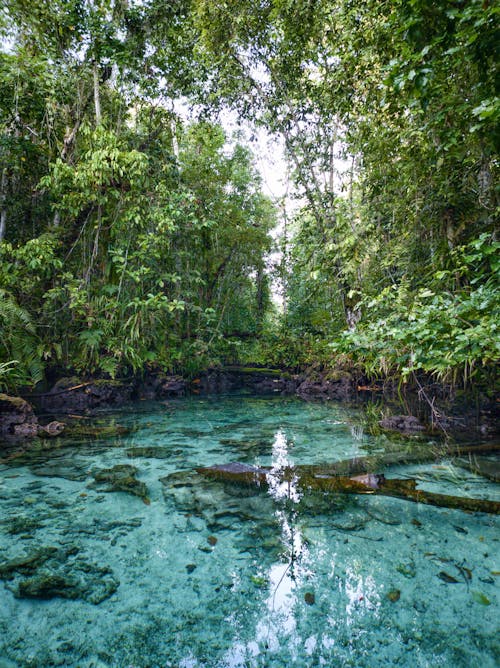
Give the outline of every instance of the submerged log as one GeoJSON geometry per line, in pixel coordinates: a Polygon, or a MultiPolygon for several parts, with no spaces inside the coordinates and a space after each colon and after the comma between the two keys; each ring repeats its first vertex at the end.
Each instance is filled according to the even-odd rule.
{"type": "Polygon", "coordinates": [[[478,457],[474,455],[467,459],[458,459],[456,462],[457,466],[465,469],[489,479],[495,482],[500,482],[500,462],[487,459],[483,457],[478,457]]]}
{"type": "Polygon", "coordinates": [[[370,473],[357,476],[343,476],[331,472],[331,467],[317,467],[305,466],[287,467],[278,471],[265,467],[255,467],[239,463],[196,469],[199,474],[220,481],[268,488],[272,482],[292,482],[301,491],[318,490],[329,493],[370,494],[395,497],[429,505],[459,509],[470,512],[483,512],[493,514],[500,514],[500,502],[484,499],[479,499],[440,494],[417,489],[417,480],[386,479],[384,475],[370,473]]]}
{"type": "MultiPolygon", "coordinates": [[[[345,476],[350,477],[362,474],[375,473],[392,466],[423,463],[468,455],[495,453],[500,451],[500,444],[486,444],[484,445],[462,446],[447,446],[438,450],[422,449],[418,452],[407,453],[403,452],[357,457],[328,464],[314,465],[302,465],[295,467],[285,467],[282,473],[284,481],[292,480],[297,470],[302,475],[330,477],[337,476],[345,476]]],[[[233,482],[247,482],[253,484],[266,484],[266,477],[271,471],[271,467],[255,467],[235,462],[197,470],[208,477],[218,478],[228,481],[233,478],[233,482]]],[[[462,460],[456,464],[461,464],[462,460]]]]}

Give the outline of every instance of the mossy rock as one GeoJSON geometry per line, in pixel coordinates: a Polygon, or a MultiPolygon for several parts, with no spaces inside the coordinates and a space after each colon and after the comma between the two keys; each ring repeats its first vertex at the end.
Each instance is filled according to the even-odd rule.
{"type": "Polygon", "coordinates": [[[32,438],[37,436],[39,428],[38,421],[34,413],[32,406],[25,400],[20,397],[13,397],[0,392],[0,433],[7,438],[13,439],[32,438]]]}
{"type": "Polygon", "coordinates": [[[149,446],[145,447],[135,447],[127,449],[126,452],[127,456],[132,458],[133,457],[151,458],[160,459],[167,459],[172,456],[172,451],[168,448],[157,446],[149,446]]]}
{"type": "Polygon", "coordinates": [[[263,367],[248,367],[230,366],[221,368],[221,372],[227,372],[245,375],[256,375],[266,377],[279,378],[287,380],[293,377],[289,372],[279,369],[275,369],[263,367]]]}
{"type": "Polygon", "coordinates": [[[104,469],[94,472],[93,475],[95,481],[94,485],[98,486],[103,492],[125,492],[141,498],[145,503],[149,503],[148,491],[145,483],[138,480],[135,476],[138,470],[136,467],[126,464],[119,464],[108,469],[104,469]],[[100,485],[106,485],[103,489],[100,485]]]}
{"type": "Polygon", "coordinates": [[[325,380],[336,383],[339,382],[350,382],[354,379],[351,373],[345,370],[339,369],[333,369],[329,371],[324,375],[325,380]]]}
{"type": "Polygon", "coordinates": [[[35,573],[39,567],[46,562],[59,551],[56,547],[49,546],[40,548],[24,557],[19,557],[7,562],[0,563],[0,579],[9,580],[14,577],[16,573],[26,575],[31,575],[35,573]]]}
{"type": "Polygon", "coordinates": [[[73,424],[67,426],[64,432],[65,436],[77,437],[93,439],[101,439],[116,438],[128,435],[132,430],[129,428],[118,425],[97,426],[93,426],[81,424],[73,424]]]}

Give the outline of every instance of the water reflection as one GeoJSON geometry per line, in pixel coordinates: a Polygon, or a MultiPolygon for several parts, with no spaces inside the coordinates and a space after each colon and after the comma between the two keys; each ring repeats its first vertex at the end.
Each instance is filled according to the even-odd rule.
{"type": "MultiPolygon", "coordinates": [[[[64,550],[75,545],[85,561],[113,571],[121,583],[114,595],[96,606],[80,600],[29,601],[16,598],[12,592],[23,575],[0,583],[0,665],[5,665],[156,666],[191,668],[270,668],[354,665],[363,668],[379,665],[495,666],[495,631],[497,626],[495,577],[499,573],[496,518],[428,507],[382,497],[360,498],[300,491],[290,467],[295,464],[324,463],[382,447],[370,434],[349,427],[356,419],[337,407],[287,402],[219,402],[184,404],[166,419],[163,411],[144,415],[143,426],[122,444],[71,444],[65,452],[64,467],[55,468],[56,452],[35,464],[44,467],[45,477],[18,461],[0,468],[0,566],[53,545],[64,550]],[[132,445],[134,466],[150,491],[151,505],[123,492],[104,494],[88,486],[87,470],[131,463],[132,445]],[[271,465],[268,489],[208,480],[196,474],[194,468],[234,460],[271,465]],[[458,567],[465,560],[472,580],[447,584],[441,571],[460,579],[458,567]]],[[[479,483],[487,496],[493,495],[492,482],[457,478],[448,470],[437,469],[436,492],[479,483]]],[[[67,578],[75,577],[69,562],[67,578]]]]}
{"type": "MultiPolygon", "coordinates": [[[[337,640],[350,628],[358,628],[361,618],[368,614],[374,619],[368,624],[374,624],[379,615],[384,584],[378,583],[373,572],[366,573],[366,561],[355,557],[338,562],[337,550],[332,550],[331,534],[315,535],[313,553],[301,527],[307,519],[302,517],[300,503],[304,494],[298,489],[298,479],[292,470],[294,461],[290,451],[293,446],[283,429],[279,429],[275,434],[272,449],[271,469],[268,475],[268,494],[277,505],[275,515],[281,529],[281,540],[284,548],[282,560],[271,564],[267,571],[267,596],[263,602],[266,609],[257,622],[254,639],[245,645],[237,644],[233,647],[228,665],[239,665],[237,657],[259,656],[259,648],[266,653],[278,654],[285,644],[292,660],[298,656],[320,656],[325,651],[328,655],[334,648],[337,640]],[[313,610],[319,604],[326,623],[322,634],[303,632],[304,610],[310,607],[311,617],[315,616],[313,610]],[[315,591],[321,571],[332,585],[328,590],[315,591]]],[[[363,439],[363,429],[353,428],[353,445],[363,439]]],[[[343,543],[349,542],[342,536],[343,543]]]]}
{"type": "Polygon", "coordinates": [[[296,502],[300,501],[301,495],[297,487],[298,479],[290,470],[294,462],[289,453],[290,445],[284,432],[281,429],[276,432],[272,448],[272,456],[271,469],[267,476],[267,480],[269,487],[269,494],[277,501],[287,499],[292,502],[296,502]]]}

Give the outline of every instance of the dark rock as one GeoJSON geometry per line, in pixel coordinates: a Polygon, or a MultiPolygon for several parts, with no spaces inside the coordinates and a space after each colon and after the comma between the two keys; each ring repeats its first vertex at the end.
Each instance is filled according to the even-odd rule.
{"type": "Polygon", "coordinates": [[[387,594],[387,598],[393,603],[397,602],[400,598],[401,593],[400,590],[396,589],[391,589],[387,594]]]}
{"type": "Polygon", "coordinates": [[[75,377],[61,378],[48,393],[42,397],[42,406],[45,410],[63,412],[84,411],[93,410],[97,408],[117,407],[131,400],[133,395],[134,385],[133,381],[101,380],[82,381],[82,379],[75,377]]]}
{"type": "Polygon", "coordinates": [[[17,588],[12,591],[17,598],[51,599],[57,597],[72,600],[80,599],[97,605],[112,595],[118,588],[120,583],[113,575],[111,569],[100,567],[94,564],[81,561],[76,561],[61,571],[41,571],[34,576],[19,581],[17,588]]]}
{"type": "Polygon", "coordinates": [[[13,535],[24,534],[28,532],[33,532],[45,525],[39,521],[39,520],[22,515],[15,516],[11,520],[6,522],[7,526],[6,530],[8,534],[13,535]]]}
{"type": "Polygon", "coordinates": [[[356,392],[357,384],[352,374],[346,371],[341,370],[337,370],[326,373],[314,372],[309,374],[297,387],[296,394],[303,399],[307,400],[314,399],[326,399],[347,400],[353,397],[356,392]]]}
{"type": "Polygon", "coordinates": [[[18,586],[17,595],[20,598],[30,598],[49,599],[58,596],[65,598],[76,599],[78,595],[73,584],[66,578],[60,575],[48,573],[42,573],[41,575],[21,581],[18,586]]]}
{"type": "Polygon", "coordinates": [[[313,605],[315,602],[315,594],[312,592],[306,592],[304,596],[304,600],[307,605],[313,605]]]}
{"type": "Polygon", "coordinates": [[[140,398],[152,400],[159,399],[163,399],[182,396],[186,394],[188,384],[186,380],[179,376],[173,375],[168,375],[162,372],[151,372],[146,374],[139,387],[138,393],[140,398]]]}
{"type": "Polygon", "coordinates": [[[395,415],[385,418],[379,422],[380,428],[391,431],[396,431],[402,433],[409,433],[409,434],[421,432],[425,430],[425,427],[416,416],[395,415]]]}
{"type": "Polygon", "coordinates": [[[22,398],[9,396],[5,394],[0,394],[0,434],[8,438],[32,438],[38,435],[38,421],[30,404],[22,398]]]}
{"type": "Polygon", "coordinates": [[[283,370],[253,367],[228,367],[223,369],[208,370],[192,383],[195,385],[194,391],[210,394],[226,393],[235,390],[248,390],[256,394],[292,394],[297,390],[298,378],[283,370]]]}
{"type": "Polygon", "coordinates": [[[218,394],[227,392],[233,390],[242,389],[244,385],[242,377],[236,373],[230,372],[225,372],[221,370],[210,370],[201,375],[197,384],[197,389],[203,393],[212,394],[218,394]]]}

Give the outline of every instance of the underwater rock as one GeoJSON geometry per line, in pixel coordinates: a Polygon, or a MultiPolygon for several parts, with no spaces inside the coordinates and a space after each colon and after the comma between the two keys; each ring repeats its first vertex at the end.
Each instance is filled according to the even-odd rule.
{"type": "Polygon", "coordinates": [[[34,413],[32,406],[26,401],[19,397],[13,397],[0,392],[0,434],[7,438],[32,438],[38,435],[38,420],[34,413]]]}
{"type": "Polygon", "coordinates": [[[58,553],[58,548],[50,546],[40,548],[25,557],[19,557],[7,562],[0,563],[0,579],[9,580],[14,578],[15,574],[31,575],[36,572],[38,568],[44,564],[53,556],[58,553]]]}
{"type": "Polygon", "coordinates": [[[304,600],[307,605],[313,605],[315,602],[315,594],[312,592],[306,592],[304,595],[304,600]]]}
{"type": "Polygon", "coordinates": [[[119,581],[115,578],[111,569],[100,567],[95,564],[81,561],[77,561],[68,568],[69,572],[41,571],[34,576],[20,581],[17,588],[13,592],[16,597],[23,598],[49,599],[57,597],[73,600],[80,599],[97,605],[114,594],[120,585],[119,581]]]}
{"type": "Polygon", "coordinates": [[[98,487],[100,491],[107,492],[123,491],[139,497],[147,504],[149,503],[148,491],[145,483],[138,480],[135,476],[138,470],[136,467],[126,464],[119,464],[107,469],[103,469],[92,473],[95,481],[94,485],[98,487]],[[103,483],[106,487],[102,488],[103,483]]]}
{"type": "Polygon", "coordinates": [[[127,449],[126,453],[128,457],[139,457],[161,459],[169,459],[172,455],[172,451],[171,449],[159,446],[148,446],[144,447],[135,447],[127,449]]]}
{"type": "Polygon", "coordinates": [[[21,598],[30,598],[49,599],[58,596],[65,598],[73,599],[78,598],[78,593],[75,591],[74,584],[67,579],[60,575],[50,573],[46,572],[41,574],[37,577],[27,579],[20,582],[16,593],[16,597],[21,598]]]}
{"type": "Polygon", "coordinates": [[[66,426],[65,435],[73,437],[79,437],[89,439],[102,439],[115,438],[127,435],[131,432],[131,429],[120,425],[111,425],[99,426],[79,424],[74,424],[66,426]]]}
{"type": "Polygon", "coordinates": [[[219,441],[221,445],[228,446],[247,456],[252,454],[261,455],[267,454],[272,449],[272,438],[264,439],[233,439],[221,438],[219,441]]]}
{"type": "Polygon", "coordinates": [[[23,533],[36,531],[45,525],[37,519],[28,517],[24,515],[19,515],[6,522],[7,528],[6,532],[11,535],[23,534],[23,533]]]}
{"type": "Polygon", "coordinates": [[[71,545],[66,548],[57,548],[52,546],[42,547],[25,556],[0,564],[0,578],[8,582],[7,587],[18,598],[50,599],[55,597],[59,597],[73,600],[80,599],[97,604],[109,597],[116,591],[120,583],[115,577],[112,570],[84,560],[78,557],[79,550],[75,545],[71,545]]]}
{"type": "Polygon", "coordinates": [[[394,603],[398,601],[400,599],[401,591],[398,589],[392,589],[387,593],[387,597],[390,601],[394,603]]]}

